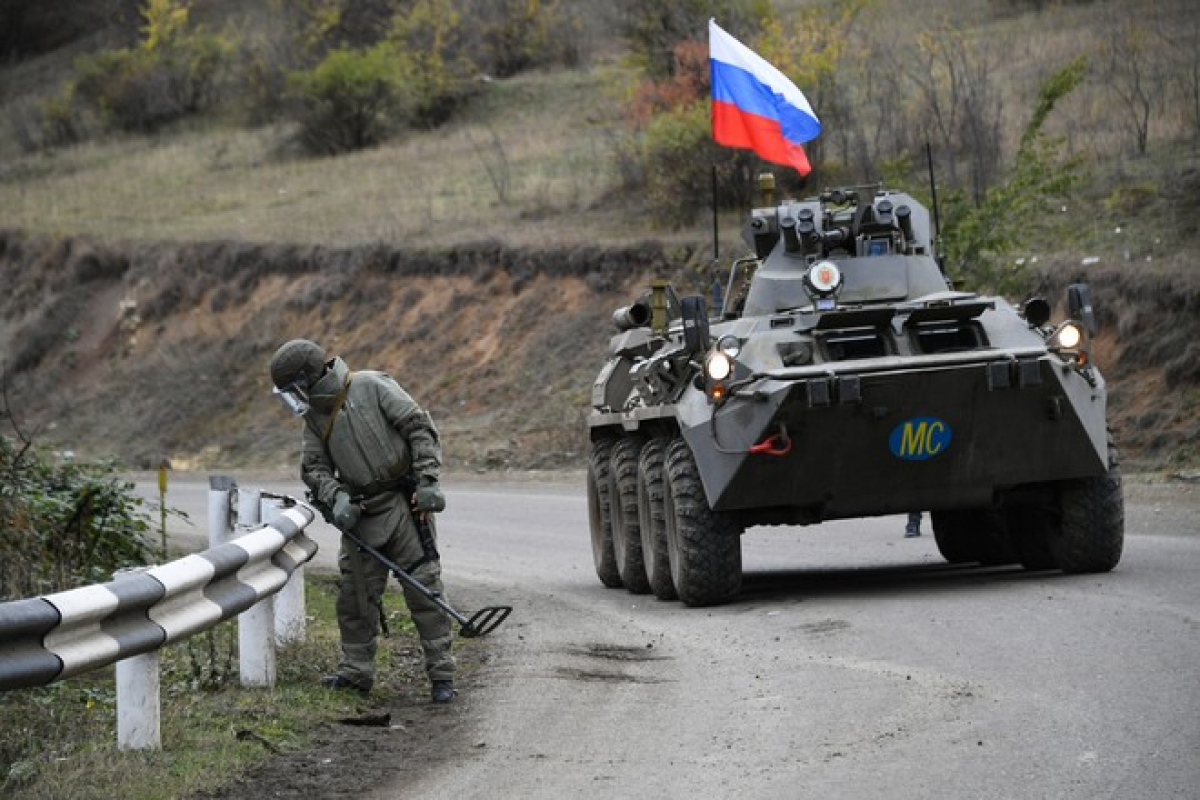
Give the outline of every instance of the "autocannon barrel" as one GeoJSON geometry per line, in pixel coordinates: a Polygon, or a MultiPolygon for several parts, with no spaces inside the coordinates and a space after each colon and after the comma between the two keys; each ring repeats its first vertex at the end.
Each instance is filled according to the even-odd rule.
{"type": "Polygon", "coordinates": [[[619,308],[613,313],[612,320],[618,329],[623,331],[648,325],[651,320],[651,309],[648,304],[639,302],[619,308]]]}

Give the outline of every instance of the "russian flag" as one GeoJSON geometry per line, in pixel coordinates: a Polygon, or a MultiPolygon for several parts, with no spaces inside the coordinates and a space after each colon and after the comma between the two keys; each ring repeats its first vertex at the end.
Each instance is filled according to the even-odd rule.
{"type": "Polygon", "coordinates": [[[817,137],[821,131],[821,125],[804,95],[784,74],[722,29],[710,18],[709,25],[713,139],[721,145],[754,150],[765,161],[793,167],[803,176],[812,170],[801,144],[817,137]]]}

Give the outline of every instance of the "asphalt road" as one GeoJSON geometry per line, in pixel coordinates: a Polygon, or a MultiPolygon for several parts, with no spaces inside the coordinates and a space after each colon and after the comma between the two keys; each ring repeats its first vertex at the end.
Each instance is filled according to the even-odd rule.
{"type": "MultiPolygon", "coordinates": [[[[950,566],[941,561],[931,536],[904,540],[902,516],[801,527],[751,530],[744,538],[745,588],[739,602],[713,609],[692,609],[601,587],[591,566],[582,478],[506,483],[447,479],[449,507],[439,520],[446,583],[451,599],[467,610],[498,601],[516,606],[511,620],[489,638],[490,657],[459,701],[469,707],[470,729],[438,770],[406,770],[404,779],[374,795],[380,798],[632,798],[1200,798],[1200,486],[1182,483],[1160,486],[1127,483],[1125,558],[1112,574],[1083,576],[950,566]]],[[[203,545],[206,483],[173,476],[167,504],[189,511],[193,526],[173,520],[172,529],[203,545]]],[[[317,563],[332,564],[335,534],[321,522],[309,532],[322,544],[317,563]]],[[[295,493],[297,484],[238,478],[241,485],[295,493]]]]}

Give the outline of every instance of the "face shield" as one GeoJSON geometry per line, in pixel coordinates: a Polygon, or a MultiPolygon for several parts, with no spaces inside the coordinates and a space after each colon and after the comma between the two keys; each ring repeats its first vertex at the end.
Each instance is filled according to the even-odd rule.
{"type": "Polygon", "coordinates": [[[306,387],[301,382],[293,382],[283,389],[273,386],[273,395],[279,399],[283,406],[295,416],[304,416],[310,408],[306,387]]]}

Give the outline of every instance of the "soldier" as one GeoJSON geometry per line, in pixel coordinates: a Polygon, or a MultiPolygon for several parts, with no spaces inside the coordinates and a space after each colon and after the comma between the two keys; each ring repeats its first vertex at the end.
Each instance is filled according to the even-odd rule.
{"type": "MultiPolygon", "coordinates": [[[[269,364],[275,392],[287,407],[304,418],[301,476],[319,506],[323,506],[339,529],[348,530],[385,555],[434,592],[442,593],[440,562],[434,536],[433,513],[445,509],[445,500],[439,485],[441,451],[438,433],[429,415],[386,373],[375,371],[352,372],[340,357],[331,358],[314,342],[297,338],[280,346],[269,364]],[[413,514],[428,521],[421,536],[413,514]]],[[[385,566],[343,537],[339,554],[340,586],[336,605],[342,654],[338,672],[323,679],[324,685],[368,693],[372,687],[382,598],[389,573],[385,566]]],[[[451,622],[427,597],[404,585],[404,595],[421,640],[434,703],[453,701],[456,663],[451,651],[451,622]]]]}

